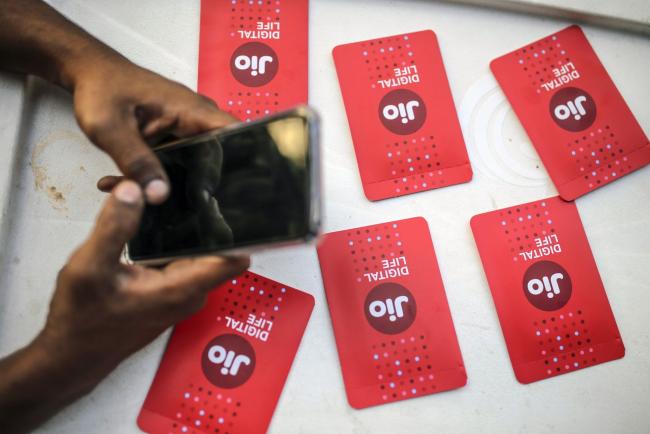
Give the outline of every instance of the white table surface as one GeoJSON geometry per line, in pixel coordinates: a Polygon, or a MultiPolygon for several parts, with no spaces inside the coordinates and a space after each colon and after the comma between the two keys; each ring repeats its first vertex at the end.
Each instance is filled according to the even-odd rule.
{"type": "MultiPolygon", "coordinates": [[[[627,350],[624,359],[525,386],[515,380],[492,301],[468,223],[471,215],[557,194],[535,152],[487,67],[491,59],[564,27],[566,22],[465,6],[421,1],[358,0],[312,0],[310,20],[310,102],[322,113],[326,232],[419,215],[428,220],[469,378],[467,386],[457,390],[358,411],[347,405],[315,250],[308,246],[263,253],[254,257],[252,270],[309,292],[317,298],[314,311],[272,421],[270,433],[465,433],[486,432],[509,433],[650,433],[650,193],[650,171],[647,167],[576,201],[627,350]],[[330,51],[336,44],[428,28],[436,30],[476,177],[471,183],[374,203],[364,198],[330,51]],[[501,154],[513,160],[506,165],[501,154]]],[[[102,199],[94,187],[97,177],[115,171],[111,161],[90,145],[74,122],[69,95],[48,85],[31,80],[25,91],[15,77],[1,75],[0,80],[0,203],[3,209],[0,244],[0,354],[6,354],[27,343],[43,325],[56,274],[73,248],[87,235],[102,199]],[[18,115],[25,104],[20,138],[18,115]]],[[[141,65],[195,87],[199,13],[198,0],[142,0],[138,1],[52,0],[54,6],[141,65]]],[[[137,433],[135,420],[155,372],[168,336],[168,332],[127,360],[90,395],[72,405],[37,431],[44,433],[137,433]]],[[[586,26],[585,32],[646,133],[650,132],[650,39],[586,26]]]]}

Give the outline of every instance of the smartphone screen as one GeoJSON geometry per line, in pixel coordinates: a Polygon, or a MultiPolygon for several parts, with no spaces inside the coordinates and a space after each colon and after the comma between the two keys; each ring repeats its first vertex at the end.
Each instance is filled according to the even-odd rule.
{"type": "Polygon", "coordinates": [[[131,260],[145,260],[205,253],[254,245],[295,240],[308,237],[310,229],[310,125],[306,117],[295,114],[218,133],[201,139],[193,139],[162,147],[156,153],[170,178],[171,192],[167,201],[160,205],[146,205],[139,231],[128,245],[131,260]]]}

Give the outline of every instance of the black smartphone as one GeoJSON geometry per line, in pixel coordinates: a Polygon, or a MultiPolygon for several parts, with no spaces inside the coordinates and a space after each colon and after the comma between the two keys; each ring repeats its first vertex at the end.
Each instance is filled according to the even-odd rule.
{"type": "Polygon", "coordinates": [[[251,122],[239,124],[159,146],[154,150],[169,177],[171,189],[169,198],[162,205],[146,205],[137,235],[127,244],[127,257],[132,262],[150,264],[162,264],[177,258],[214,254],[249,253],[264,247],[307,242],[317,236],[320,226],[320,165],[318,149],[319,121],[314,111],[305,105],[251,122]]]}

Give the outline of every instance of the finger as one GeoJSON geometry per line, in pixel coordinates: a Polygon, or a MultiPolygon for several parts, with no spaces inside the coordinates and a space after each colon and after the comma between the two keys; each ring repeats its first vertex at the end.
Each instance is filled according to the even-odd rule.
{"type": "Polygon", "coordinates": [[[149,141],[153,137],[174,130],[178,123],[178,116],[170,114],[167,114],[154,119],[144,125],[142,129],[142,133],[145,138],[149,141]]]}
{"type": "Polygon", "coordinates": [[[201,99],[201,103],[197,106],[182,108],[179,111],[180,115],[174,129],[172,130],[174,134],[180,137],[185,137],[211,130],[221,128],[231,124],[239,122],[239,120],[225,111],[220,110],[216,104],[205,97],[198,95],[197,97],[201,99]]]}
{"type": "Polygon", "coordinates": [[[138,228],[144,204],[143,195],[141,189],[134,181],[124,180],[118,184],[106,201],[98,217],[94,230],[82,248],[89,257],[94,258],[101,263],[116,263],[120,258],[124,246],[135,234],[138,228]]]}
{"type": "Polygon", "coordinates": [[[108,193],[113,190],[113,188],[123,180],[126,178],[123,176],[115,176],[111,175],[109,176],[105,176],[99,179],[97,183],[97,188],[104,193],[108,193]]]}
{"type": "Polygon", "coordinates": [[[236,275],[240,274],[248,268],[251,260],[247,257],[206,257],[202,258],[179,260],[168,265],[163,271],[167,295],[177,300],[179,296],[183,298],[191,298],[198,294],[204,293],[236,275]]]}
{"type": "Polygon", "coordinates": [[[147,202],[154,204],[162,203],[167,197],[169,193],[168,178],[160,162],[153,152],[140,135],[135,118],[129,118],[119,125],[104,125],[95,129],[91,135],[91,139],[114,159],[117,165],[127,178],[134,180],[143,188],[147,202]]]}

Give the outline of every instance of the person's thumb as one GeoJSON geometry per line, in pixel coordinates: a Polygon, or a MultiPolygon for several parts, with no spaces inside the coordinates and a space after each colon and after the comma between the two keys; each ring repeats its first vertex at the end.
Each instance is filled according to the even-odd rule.
{"type": "Polygon", "coordinates": [[[167,176],[162,165],[157,157],[141,135],[135,119],[128,118],[120,121],[106,121],[102,123],[92,124],[84,129],[92,141],[101,149],[109,154],[126,177],[138,183],[144,191],[147,202],[154,204],[160,204],[167,198],[170,190],[167,176]]]}
{"type": "Polygon", "coordinates": [[[138,184],[130,180],[124,180],[115,187],[103,207],[99,215],[94,229],[84,248],[95,258],[106,263],[113,263],[118,261],[125,244],[134,236],[138,229],[144,205],[143,193],[138,184]]]}

